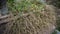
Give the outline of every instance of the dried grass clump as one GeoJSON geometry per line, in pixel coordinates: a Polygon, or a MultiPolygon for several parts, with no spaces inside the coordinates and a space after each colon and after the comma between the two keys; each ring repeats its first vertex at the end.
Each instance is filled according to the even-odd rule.
{"type": "MultiPolygon", "coordinates": [[[[48,10],[40,10],[38,11],[26,13],[23,13],[20,17],[19,15],[11,17],[13,18],[12,22],[9,22],[7,25],[7,27],[4,34],[50,34],[54,28],[55,20],[55,12],[48,10]]],[[[47,9],[47,8],[46,7],[46,9],[47,9]]]]}
{"type": "Polygon", "coordinates": [[[15,6],[16,4],[14,6],[12,5],[12,7],[10,7],[10,10],[12,10],[12,12],[13,13],[11,17],[12,21],[6,24],[6,30],[4,31],[4,34],[50,34],[52,32],[52,30],[54,30],[54,25],[55,25],[55,13],[52,7],[49,7],[49,6],[46,7],[44,5],[40,4],[40,2],[39,1],[34,0],[31,2],[27,0],[26,1],[24,0],[24,1],[22,1],[20,4],[19,3],[17,4],[18,6],[15,6]],[[15,7],[15,9],[13,7],[15,7]],[[31,4],[29,5],[29,4],[31,4]],[[13,12],[13,11],[15,11],[13,12]],[[14,13],[14,12],[16,12],[14,13]],[[24,3],[25,2],[25,3],[24,3]],[[22,4],[21,3],[22,3],[22,4]],[[27,4],[26,4],[27,3],[27,4]],[[22,6],[22,7],[21,7],[22,6]],[[12,9],[11,9],[12,8],[12,9]]]}

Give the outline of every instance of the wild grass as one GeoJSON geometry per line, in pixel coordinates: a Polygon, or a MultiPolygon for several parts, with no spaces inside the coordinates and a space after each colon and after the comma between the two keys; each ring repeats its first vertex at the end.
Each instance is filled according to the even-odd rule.
{"type": "Polygon", "coordinates": [[[55,22],[55,13],[52,11],[46,9],[45,5],[42,4],[42,2],[41,4],[39,0],[21,0],[18,2],[13,0],[9,0],[8,3],[9,12],[10,10],[12,14],[12,17],[10,17],[14,19],[6,25],[6,29],[4,33],[5,34],[50,34],[53,29],[53,25],[55,22]],[[13,14],[14,14],[14,15],[13,16],[13,14]]]}

